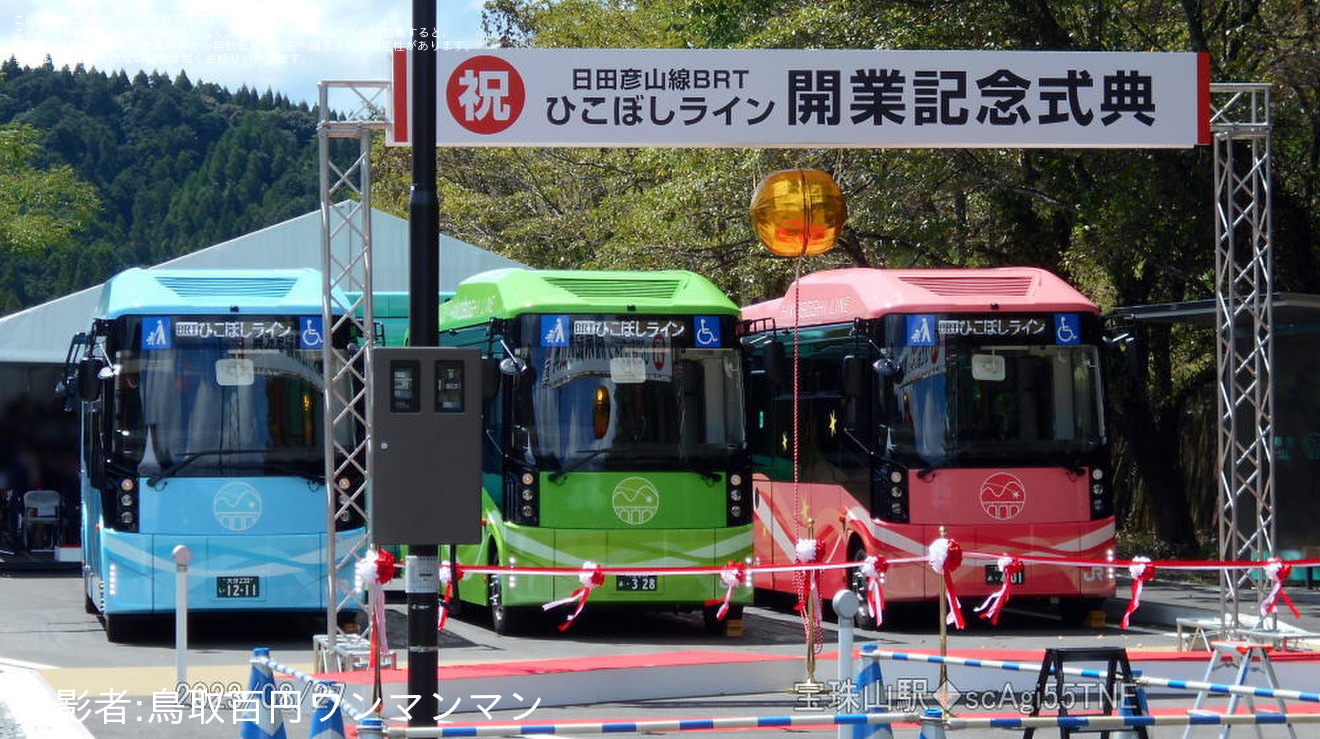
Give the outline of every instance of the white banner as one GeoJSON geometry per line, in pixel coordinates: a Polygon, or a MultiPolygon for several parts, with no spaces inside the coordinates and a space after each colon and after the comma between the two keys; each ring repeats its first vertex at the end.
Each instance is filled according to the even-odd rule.
{"type": "MultiPolygon", "coordinates": [[[[437,52],[437,144],[446,146],[967,148],[974,147],[1187,147],[1209,143],[1209,67],[1207,55],[1186,53],[978,51],[514,49],[437,52]]],[[[406,50],[396,50],[391,143],[407,143],[409,65],[406,50]]]]}

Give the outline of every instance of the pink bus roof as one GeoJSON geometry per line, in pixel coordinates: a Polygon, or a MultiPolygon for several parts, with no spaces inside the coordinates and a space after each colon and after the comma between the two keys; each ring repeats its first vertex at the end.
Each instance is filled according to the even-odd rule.
{"type": "MultiPolygon", "coordinates": [[[[800,325],[818,325],[843,322],[856,318],[874,318],[893,313],[988,313],[994,311],[1016,313],[1032,311],[1098,313],[1096,305],[1060,278],[1045,270],[1032,267],[1004,267],[999,268],[901,269],[854,268],[823,271],[803,276],[797,283],[801,292],[797,299],[800,325]]],[[[745,319],[773,318],[777,327],[792,326],[794,310],[794,288],[790,286],[785,296],[744,307],[740,315],[745,319]]]]}

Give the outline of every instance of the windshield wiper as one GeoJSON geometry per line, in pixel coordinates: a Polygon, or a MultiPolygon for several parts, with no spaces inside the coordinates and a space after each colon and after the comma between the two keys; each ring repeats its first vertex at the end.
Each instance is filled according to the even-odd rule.
{"type": "Polygon", "coordinates": [[[304,467],[292,463],[273,461],[263,461],[253,466],[266,470],[282,472],[296,476],[311,482],[323,483],[325,479],[323,472],[310,472],[304,467]]]}
{"type": "Polygon", "coordinates": [[[573,472],[605,452],[609,451],[608,447],[591,450],[579,450],[574,453],[581,454],[585,454],[585,456],[581,457],[569,465],[563,466],[548,475],[548,480],[552,482],[557,482],[564,477],[573,472]]]}
{"type": "Polygon", "coordinates": [[[706,482],[717,482],[721,479],[715,470],[721,468],[717,462],[707,459],[690,457],[686,460],[692,471],[696,473],[706,482]]]}
{"type": "Polygon", "coordinates": [[[183,460],[163,468],[158,472],[147,479],[148,484],[154,487],[164,480],[173,476],[199,458],[206,456],[224,456],[238,454],[258,454],[263,453],[267,450],[248,450],[217,449],[192,452],[185,454],[183,460]]]}
{"type": "Polygon", "coordinates": [[[974,451],[984,451],[994,449],[997,445],[991,442],[971,442],[962,445],[953,450],[948,452],[938,459],[933,461],[929,461],[917,472],[917,476],[923,480],[938,469],[951,467],[954,462],[963,457],[968,453],[974,451]]]}

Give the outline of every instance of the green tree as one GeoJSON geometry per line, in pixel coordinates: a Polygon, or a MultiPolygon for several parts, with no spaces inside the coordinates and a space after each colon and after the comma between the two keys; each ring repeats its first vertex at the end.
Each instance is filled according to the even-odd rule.
{"type": "Polygon", "coordinates": [[[76,177],[71,167],[63,164],[39,169],[34,164],[40,153],[37,130],[25,125],[0,125],[0,250],[10,255],[30,256],[50,253],[70,246],[72,236],[92,220],[99,206],[94,187],[76,177]]]}

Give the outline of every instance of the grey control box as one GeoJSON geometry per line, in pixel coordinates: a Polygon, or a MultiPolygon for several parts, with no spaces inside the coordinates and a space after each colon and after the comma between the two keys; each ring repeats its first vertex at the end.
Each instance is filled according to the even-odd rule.
{"type": "Polygon", "coordinates": [[[476,348],[391,347],[372,350],[373,446],[370,512],[376,544],[468,544],[480,541],[482,404],[480,355],[476,348]]]}

